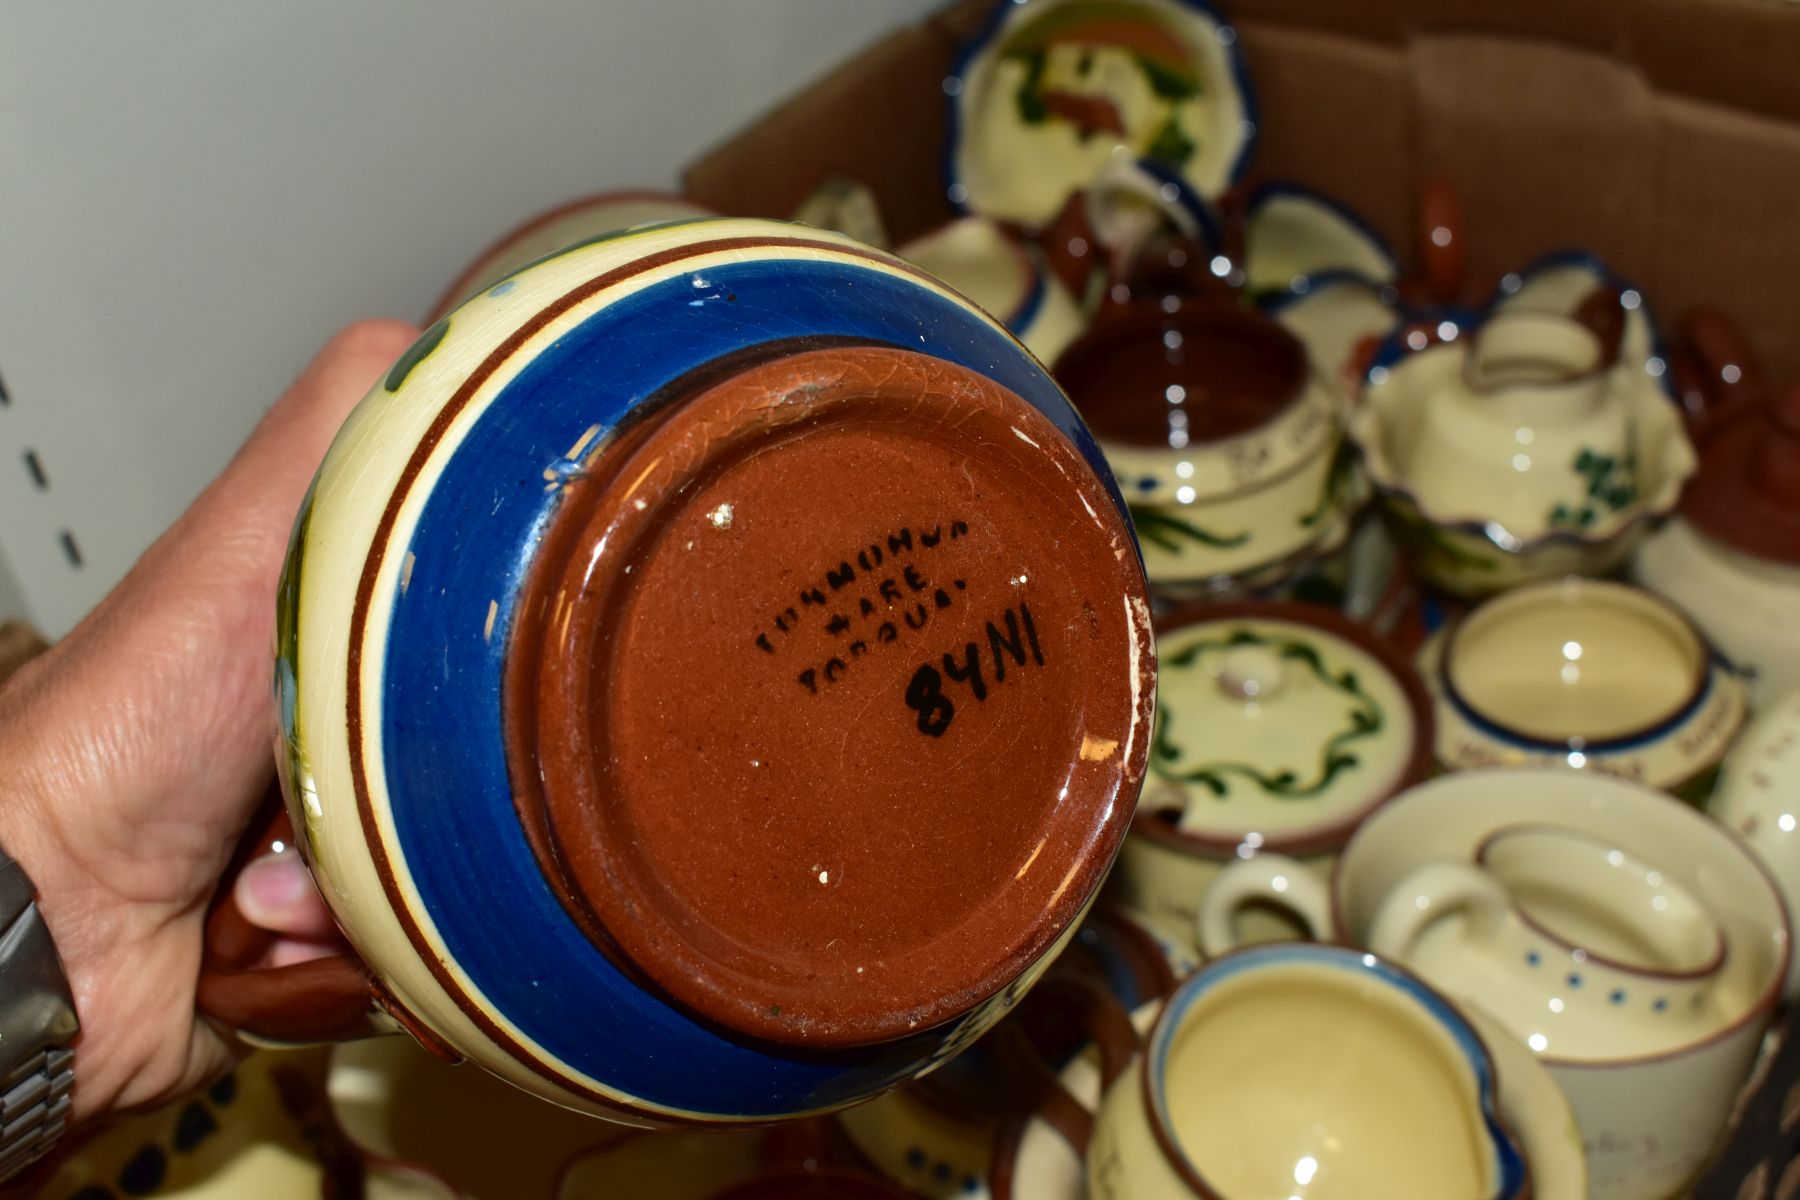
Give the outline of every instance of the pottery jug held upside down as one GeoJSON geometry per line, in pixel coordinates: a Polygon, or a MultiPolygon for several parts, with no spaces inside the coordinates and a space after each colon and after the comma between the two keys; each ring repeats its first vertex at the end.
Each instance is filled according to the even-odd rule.
{"type": "Polygon", "coordinates": [[[928,1069],[989,1028],[1036,977],[1090,903],[1128,825],[1148,752],[1155,660],[1144,581],[1124,507],[1096,445],[1046,373],[997,322],[917,269],[840,236],[769,222],[715,221],[644,228],[583,243],[495,283],[433,326],[354,413],[328,456],[297,525],[282,586],[278,675],[284,783],[299,845],[364,965],[327,963],[336,1030],[280,1004],[276,975],[216,960],[203,999],[220,1019],[277,1039],[350,1032],[373,1002],[425,1041],[560,1103],[633,1123],[761,1122],[845,1106],[928,1069]]]}

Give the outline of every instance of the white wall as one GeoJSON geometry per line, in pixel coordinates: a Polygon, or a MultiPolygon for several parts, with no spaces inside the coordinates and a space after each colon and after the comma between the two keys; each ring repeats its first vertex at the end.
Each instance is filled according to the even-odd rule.
{"type": "Polygon", "coordinates": [[[505,228],[562,199],[612,186],[672,186],[679,166],[886,30],[921,18],[937,0],[560,0],[507,4],[481,0],[311,0],[297,5],[188,0],[129,3],[13,0],[0,11],[0,373],[11,402],[0,406],[0,617],[13,607],[54,636],[68,630],[219,468],[261,412],[333,329],[361,315],[419,316],[467,259],[505,228]],[[33,450],[50,486],[39,489],[21,457],[33,450]],[[71,562],[64,535],[72,536],[83,565],[71,562]],[[8,599],[7,564],[21,594],[8,599]]]}

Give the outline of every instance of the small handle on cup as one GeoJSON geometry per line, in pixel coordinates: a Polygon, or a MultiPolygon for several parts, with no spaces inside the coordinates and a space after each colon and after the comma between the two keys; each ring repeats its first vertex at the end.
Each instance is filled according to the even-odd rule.
{"type": "MultiPolygon", "coordinates": [[[[1095,1115],[1064,1086],[1056,1070],[1046,1063],[1015,1020],[998,1025],[993,1034],[997,1050],[1010,1071],[1021,1078],[1037,1098],[1024,1112],[1006,1119],[996,1131],[991,1158],[990,1191],[995,1200],[1014,1200],[1013,1171],[1025,1129],[1034,1116],[1046,1120],[1080,1156],[1084,1157],[1094,1129],[1095,1115]]],[[[1137,1030],[1122,1004],[1106,988],[1085,976],[1053,970],[1032,990],[1032,997],[1071,1007],[1078,1012],[1100,1053],[1100,1094],[1104,1095],[1124,1072],[1139,1049],[1137,1030]]]]}
{"type": "Polygon", "coordinates": [[[1446,305],[1457,303],[1464,293],[1468,272],[1468,257],[1461,191],[1445,176],[1432,176],[1421,183],[1418,200],[1417,257],[1418,287],[1427,303],[1446,305]]]}
{"type": "Polygon", "coordinates": [[[1512,919],[1511,899],[1502,887],[1484,872],[1469,864],[1444,862],[1427,864],[1412,871],[1384,898],[1371,925],[1366,946],[1376,954],[1404,964],[1409,961],[1420,937],[1440,920],[1457,915],[1467,918],[1465,939],[1474,942],[1493,941],[1512,919]]]}
{"type": "Polygon", "coordinates": [[[1197,939],[1202,953],[1208,960],[1239,947],[1234,921],[1239,911],[1250,903],[1270,904],[1298,917],[1313,940],[1330,941],[1332,929],[1330,889],[1298,861],[1272,853],[1234,861],[1216,878],[1203,897],[1197,916],[1197,939]]]}
{"type": "Polygon", "coordinates": [[[276,940],[274,934],[252,924],[238,908],[232,894],[238,876],[253,858],[272,852],[277,843],[293,844],[293,829],[278,790],[273,789],[226,872],[206,924],[203,958],[197,992],[197,1008],[207,1017],[251,1037],[277,1043],[311,1043],[350,1040],[382,1033],[377,1014],[386,1008],[366,966],[347,950],[314,960],[277,967],[256,966],[276,940]]]}

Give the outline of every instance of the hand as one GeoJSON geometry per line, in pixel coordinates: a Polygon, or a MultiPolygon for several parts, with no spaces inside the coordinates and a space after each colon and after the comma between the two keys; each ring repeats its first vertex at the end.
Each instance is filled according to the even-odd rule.
{"type": "MultiPolygon", "coordinates": [[[[342,420],[419,331],[400,322],[364,322],[336,335],[259,425],[235,460],[77,629],[0,689],[0,842],[37,884],[42,911],[68,972],[83,1030],[75,1055],[74,1117],[165,1100],[202,1084],[230,1065],[234,1045],[195,1014],[204,918],[224,868],[272,776],[274,721],[271,694],[274,596],[289,532],[304,491],[342,420]]],[[[289,937],[272,954],[278,963],[304,957],[337,932],[302,867],[290,856],[247,868],[234,893],[247,917],[289,937]]]]}

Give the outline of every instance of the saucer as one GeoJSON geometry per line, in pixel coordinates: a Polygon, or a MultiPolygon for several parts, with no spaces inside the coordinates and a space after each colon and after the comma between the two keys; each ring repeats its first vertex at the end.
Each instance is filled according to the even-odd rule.
{"type": "Polygon", "coordinates": [[[1032,227],[1050,223],[1071,194],[1086,186],[1116,154],[1158,162],[1178,173],[1200,196],[1215,199],[1241,175],[1254,139],[1257,116],[1235,30],[1200,0],[1037,0],[998,5],[987,27],[965,46],[943,87],[950,104],[947,159],[949,200],[959,208],[1032,227]]]}

